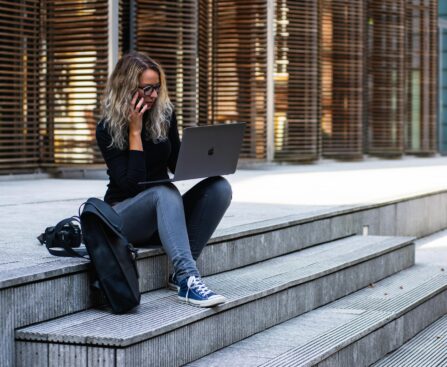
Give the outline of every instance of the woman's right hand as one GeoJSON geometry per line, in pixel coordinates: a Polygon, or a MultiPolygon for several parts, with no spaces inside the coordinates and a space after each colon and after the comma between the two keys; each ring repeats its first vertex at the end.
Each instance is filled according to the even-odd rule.
{"type": "Polygon", "coordinates": [[[138,99],[139,94],[138,90],[133,97],[131,103],[130,109],[129,126],[129,134],[141,134],[142,128],[142,118],[144,113],[148,107],[144,102],[144,98],[138,99]]]}

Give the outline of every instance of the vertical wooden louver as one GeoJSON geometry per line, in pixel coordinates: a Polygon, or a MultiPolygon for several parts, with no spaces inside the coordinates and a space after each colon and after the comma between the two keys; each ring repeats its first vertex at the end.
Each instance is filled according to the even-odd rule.
{"type": "Polygon", "coordinates": [[[48,165],[84,164],[102,162],[95,140],[96,123],[99,117],[101,96],[107,80],[108,50],[108,0],[82,0],[60,1],[48,0],[44,3],[46,31],[46,46],[43,50],[42,63],[46,66],[42,78],[42,104],[46,106],[40,117],[45,151],[44,162],[48,165]]]}
{"type": "Polygon", "coordinates": [[[120,58],[126,53],[133,49],[135,40],[134,38],[135,36],[133,32],[133,22],[132,22],[135,18],[135,0],[119,0],[119,39],[118,43],[119,49],[118,53],[120,58]]]}
{"type": "Polygon", "coordinates": [[[405,0],[370,0],[368,6],[369,27],[368,36],[368,69],[370,90],[369,91],[367,149],[368,153],[378,155],[399,155],[403,153],[404,147],[404,134],[403,130],[404,120],[404,83],[405,79],[404,66],[405,4],[405,0]]]}
{"type": "Polygon", "coordinates": [[[212,29],[212,12],[213,0],[203,0],[198,3],[198,77],[199,81],[198,92],[199,124],[208,124],[212,123],[212,92],[213,88],[212,67],[212,44],[213,38],[212,29]]]}
{"type": "Polygon", "coordinates": [[[214,1],[213,16],[213,56],[212,60],[213,90],[213,122],[230,122],[241,121],[247,123],[241,156],[247,158],[266,159],[266,82],[267,0],[249,0],[245,1],[225,0],[214,1]]]}
{"type": "Polygon", "coordinates": [[[361,157],[363,153],[363,134],[362,130],[363,108],[364,36],[365,6],[364,1],[352,0],[322,0],[322,107],[323,111],[322,122],[322,135],[323,155],[328,157],[349,158],[355,159],[361,157]]]}
{"type": "Polygon", "coordinates": [[[36,0],[1,0],[0,5],[0,110],[0,173],[6,172],[10,173],[31,171],[39,166],[39,129],[38,122],[39,100],[39,51],[40,43],[39,28],[40,24],[39,7],[40,2],[36,0]]]}
{"type": "Polygon", "coordinates": [[[169,1],[138,0],[136,16],[136,49],[146,53],[161,63],[165,71],[171,100],[175,105],[178,123],[180,127],[184,127],[196,124],[198,119],[198,101],[197,62],[198,52],[197,39],[198,35],[197,22],[197,0],[169,1]]]}
{"type": "Polygon", "coordinates": [[[443,155],[447,155],[447,1],[439,1],[439,35],[438,58],[439,62],[438,91],[439,95],[438,99],[439,103],[438,108],[438,122],[439,152],[443,155]]]}
{"type": "Polygon", "coordinates": [[[317,159],[319,152],[320,122],[319,48],[319,2],[312,0],[299,1],[283,0],[276,0],[275,67],[275,159],[292,161],[317,159]]]}
{"type": "Polygon", "coordinates": [[[412,154],[432,154],[436,152],[436,137],[437,75],[437,18],[438,4],[437,0],[407,0],[406,5],[406,95],[406,116],[405,120],[406,126],[406,152],[412,154]]]}

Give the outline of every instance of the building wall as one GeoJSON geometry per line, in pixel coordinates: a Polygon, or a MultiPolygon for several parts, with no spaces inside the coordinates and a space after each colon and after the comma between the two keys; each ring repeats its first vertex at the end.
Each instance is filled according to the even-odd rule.
{"type": "MultiPolygon", "coordinates": [[[[121,54],[131,49],[144,51],[160,61],[166,70],[170,95],[175,105],[180,126],[246,121],[247,125],[242,152],[244,159],[266,160],[269,147],[268,131],[273,131],[273,159],[277,161],[310,161],[325,157],[344,159],[361,159],[364,155],[395,156],[406,154],[430,155],[437,152],[437,22],[438,4],[436,0],[322,0],[318,1],[266,0],[184,0],[180,2],[144,0],[115,0],[119,5],[119,46],[121,54]],[[267,82],[273,80],[273,114],[268,115],[267,82]],[[270,36],[267,21],[269,11],[273,11],[274,44],[268,42],[270,36]],[[268,54],[275,59],[272,70],[267,65],[268,54]]],[[[0,173],[22,172],[65,166],[90,166],[102,162],[94,137],[95,124],[100,117],[100,102],[108,72],[108,8],[110,0],[73,0],[69,2],[50,0],[10,0],[9,6],[0,16],[0,26],[2,30],[0,69],[4,81],[0,85],[3,99],[0,103],[0,173]]]]}

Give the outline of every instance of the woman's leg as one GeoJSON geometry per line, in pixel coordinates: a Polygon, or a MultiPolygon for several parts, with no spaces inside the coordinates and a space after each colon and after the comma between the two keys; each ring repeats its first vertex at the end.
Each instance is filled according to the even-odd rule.
{"type": "Polygon", "coordinates": [[[183,204],[185,212],[187,230],[193,259],[196,260],[211,237],[225,213],[231,202],[232,196],[231,186],[225,178],[221,177],[210,177],[198,183],[183,195],[183,204]]]}
{"type": "Polygon", "coordinates": [[[134,197],[125,200],[115,205],[114,208],[121,217],[123,221],[123,231],[130,242],[136,245],[141,245],[146,243],[157,230],[164,249],[168,256],[171,260],[176,274],[176,278],[179,282],[186,279],[190,276],[199,276],[195,261],[192,256],[187,232],[182,198],[177,188],[173,185],[162,185],[149,188],[134,197]]]}

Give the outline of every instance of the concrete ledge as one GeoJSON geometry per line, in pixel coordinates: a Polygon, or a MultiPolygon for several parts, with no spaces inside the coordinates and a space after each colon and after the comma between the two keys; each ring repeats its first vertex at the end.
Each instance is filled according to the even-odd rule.
{"type": "MultiPolygon", "coordinates": [[[[63,366],[66,360],[77,358],[87,365],[89,358],[87,348],[98,348],[102,345],[115,346],[117,365],[124,366],[159,365],[181,365],[279,323],[320,306],[412,265],[414,261],[414,246],[407,242],[382,242],[383,254],[375,257],[372,242],[354,245],[355,239],[345,239],[336,244],[317,246],[326,248],[316,257],[317,248],[305,250],[300,253],[288,255],[246,268],[208,278],[207,284],[228,296],[229,302],[217,308],[204,310],[178,303],[165,291],[151,292],[136,313],[118,317],[103,311],[90,311],[16,331],[16,338],[21,341],[18,345],[17,364],[24,365],[31,352],[36,353],[36,348],[48,353],[50,360],[44,358],[43,364],[63,366]],[[342,251],[342,241],[352,241],[349,252],[342,251]],[[39,343],[43,341],[49,342],[48,349],[39,343]],[[205,333],[209,337],[206,341],[199,337],[205,333]],[[56,348],[59,353],[51,353],[56,348]],[[127,327],[119,326],[124,322],[127,327]]],[[[106,353],[110,348],[103,348],[102,353],[106,353]]]]}

